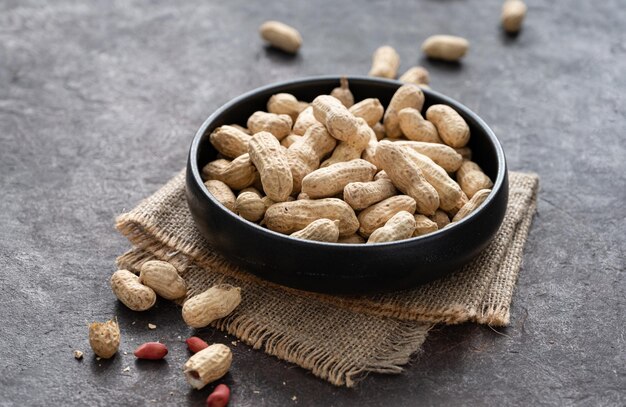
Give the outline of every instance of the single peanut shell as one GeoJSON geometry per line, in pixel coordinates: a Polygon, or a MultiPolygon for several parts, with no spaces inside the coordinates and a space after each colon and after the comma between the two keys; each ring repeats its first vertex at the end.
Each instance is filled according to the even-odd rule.
{"type": "Polygon", "coordinates": [[[392,79],[396,78],[398,69],[400,64],[400,58],[395,49],[390,46],[382,46],[375,51],[372,58],[372,66],[369,73],[369,76],[380,77],[392,79]]]}
{"type": "Polygon", "coordinates": [[[260,26],[259,31],[261,37],[271,45],[285,52],[294,54],[297,53],[302,44],[302,38],[299,32],[293,27],[277,21],[267,21],[260,26]]]}
{"type": "Polygon", "coordinates": [[[523,1],[519,0],[506,0],[503,5],[502,10],[502,14],[501,18],[503,27],[505,31],[512,34],[519,32],[522,26],[523,21],[526,15],[527,10],[527,6],[523,1]]]}
{"type": "Polygon", "coordinates": [[[319,219],[314,221],[301,230],[291,234],[291,237],[307,240],[325,242],[337,242],[339,235],[338,220],[333,221],[329,219],[319,219]]]}
{"type": "Polygon", "coordinates": [[[118,299],[125,305],[132,310],[137,311],[144,311],[152,307],[156,301],[156,294],[154,290],[142,284],[138,276],[127,270],[117,270],[111,277],[110,281],[112,290],[118,299]]]}
{"type": "Polygon", "coordinates": [[[461,155],[464,160],[471,160],[472,158],[472,151],[470,147],[466,146],[464,147],[458,148],[454,148],[454,149],[457,153],[461,155]]]}
{"type": "Polygon", "coordinates": [[[373,126],[377,124],[383,117],[384,113],[384,108],[380,102],[378,98],[367,98],[351,106],[349,110],[355,117],[359,117],[364,119],[369,126],[373,126]]]}
{"type": "Polygon", "coordinates": [[[440,136],[444,143],[454,148],[464,147],[469,142],[470,136],[470,131],[469,127],[463,118],[454,109],[447,105],[437,104],[429,107],[426,112],[426,118],[435,125],[440,136]]]}
{"type": "Polygon", "coordinates": [[[293,134],[303,136],[308,128],[314,124],[319,123],[315,118],[313,111],[313,106],[308,106],[301,112],[296,119],[292,130],[293,134]]]}
{"type": "Polygon", "coordinates": [[[386,135],[383,124],[379,122],[377,122],[377,123],[372,126],[371,126],[375,134],[378,141],[382,140],[386,135]]]}
{"type": "Polygon", "coordinates": [[[452,222],[457,222],[466,217],[480,206],[487,198],[491,192],[491,189],[482,189],[474,194],[474,195],[456,214],[452,220],[452,222]]]}
{"type": "Polygon", "coordinates": [[[343,141],[340,141],[330,157],[321,163],[321,167],[326,167],[338,163],[349,161],[360,158],[363,152],[367,147],[371,139],[375,138],[375,134],[363,118],[358,118],[357,121],[359,125],[358,130],[352,137],[343,141]]]}
{"type": "Polygon", "coordinates": [[[228,158],[235,158],[246,153],[248,149],[248,142],[251,136],[233,126],[225,125],[220,127],[219,127],[212,132],[210,136],[210,141],[219,153],[228,158]]]}
{"type": "Polygon", "coordinates": [[[322,168],[316,170],[305,176],[302,182],[302,191],[313,199],[331,197],[343,191],[344,187],[351,182],[362,182],[371,181],[376,172],[376,168],[373,164],[361,159],[356,159],[346,162],[341,162],[322,168]]]}
{"type": "Polygon", "coordinates": [[[467,52],[469,48],[469,42],[465,39],[461,37],[448,35],[434,35],[425,40],[422,45],[422,51],[430,58],[443,60],[453,62],[460,60],[467,52]]]}
{"type": "Polygon", "coordinates": [[[493,186],[493,182],[490,179],[475,162],[465,160],[460,166],[456,174],[456,179],[464,193],[471,199],[479,190],[485,189],[489,189],[493,186]]]}
{"type": "Polygon", "coordinates": [[[91,323],[89,326],[89,343],[92,349],[97,356],[106,359],[111,358],[118,350],[120,342],[120,330],[117,321],[113,320],[110,320],[103,323],[97,322],[91,323]]]}
{"type": "Polygon", "coordinates": [[[444,144],[414,141],[405,141],[401,140],[399,141],[395,141],[395,144],[403,147],[407,147],[415,151],[428,157],[441,167],[446,171],[452,173],[458,170],[463,162],[463,157],[454,149],[444,144]]]}
{"type": "Polygon", "coordinates": [[[139,278],[141,283],[153,289],[160,297],[170,300],[178,299],[185,296],[187,292],[186,284],[184,280],[178,273],[177,269],[172,265],[164,261],[152,260],[146,262],[141,266],[139,278]]]}
{"type": "Polygon", "coordinates": [[[413,108],[404,108],[398,112],[398,120],[401,131],[408,140],[434,143],[443,143],[434,124],[427,120],[425,120],[419,111],[413,108]]]}
{"type": "Polygon", "coordinates": [[[359,229],[359,234],[365,237],[369,236],[377,229],[381,227],[398,212],[405,211],[413,214],[416,209],[416,202],[412,197],[405,195],[397,195],[386,199],[367,208],[360,213],[358,218],[360,226],[359,229]]]}
{"type": "Polygon", "coordinates": [[[208,191],[223,205],[229,210],[234,211],[235,207],[235,196],[230,187],[223,182],[218,180],[207,180],[204,184],[208,191]]]}
{"type": "Polygon", "coordinates": [[[402,82],[408,83],[412,83],[418,85],[428,85],[430,80],[428,71],[424,67],[420,66],[414,66],[405,72],[399,79],[402,82]]]}
{"type": "Polygon", "coordinates": [[[256,168],[251,162],[249,154],[246,153],[230,161],[223,159],[219,159],[211,162],[204,166],[202,170],[202,175],[205,180],[218,180],[223,182],[234,190],[241,190],[253,184],[258,174],[256,168]]]}
{"type": "Polygon", "coordinates": [[[230,314],[241,302],[241,289],[228,284],[218,284],[197,295],[186,300],[182,309],[182,315],[186,324],[194,328],[202,328],[207,326],[212,322],[218,319],[223,318],[230,314]]]}
{"type": "Polygon", "coordinates": [[[260,132],[270,132],[274,137],[280,141],[291,133],[291,128],[293,123],[291,117],[285,114],[279,114],[269,113],[261,111],[257,111],[248,118],[247,125],[253,135],[260,132]]]}
{"type": "Polygon", "coordinates": [[[314,115],[317,120],[326,126],[331,136],[339,140],[348,140],[354,137],[358,129],[359,125],[357,120],[339,100],[329,95],[320,95],[314,99],[312,103],[314,115]]]}
{"type": "Polygon", "coordinates": [[[278,203],[269,207],[266,212],[263,223],[271,230],[281,233],[290,234],[302,229],[309,225],[313,221],[324,218],[339,221],[338,227],[340,236],[347,236],[355,233],[359,227],[359,222],[352,208],[345,202],[336,198],[325,198],[314,200],[300,200],[278,203]]]}
{"type": "Polygon", "coordinates": [[[199,351],[189,358],[183,367],[183,372],[188,383],[195,389],[201,389],[208,384],[217,380],[227,374],[232,362],[232,352],[228,346],[221,344],[213,344],[208,347],[199,351]]]}
{"type": "Polygon", "coordinates": [[[354,98],[349,88],[348,79],[345,77],[340,77],[340,86],[332,90],[330,94],[332,96],[339,100],[346,108],[350,108],[354,103],[354,98]]]}
{"type": "Polygon", "coordinates": [[[267,112],[279,115],[283,114],[291,117],[292,121],[295,121],[300,113],[307,107],[307,104],[298,101],[296,97],[288,93],[279,93],[271,96],[267,103],[267,112]]]}
{"type": "Polygon", "coordinates": [[[388,242],[402,240],[412,237],[416,226],[416,222],[413,216],[413,214],[406,211],[400,211],[387,221],[384,226],[374,231],[370,236],[367,242],[367,244],[388,242]]]}
{"type": "Polygon", "coordinates": [[[344,201],[348,203],[354,210],[361,210],[371,206],[398,193],[392,182],[387,178],[382,178],[375,181],[363,182],[353,182],[349,183],[344,187],[343,194],[344,201]]]}
{"type": "Polygon", "coordinates": [[[424,215],[417,214],[414,215],[415,225],[416,225],[413,234],[414,237],[425,235],[436,231],[439,229],[437,224],[432,220],[424,215]]]}
{"type": "Polygon", "coordinates": [[[253,188],[248,188],[241,191],[237,197],[235,205],[235,212],[237,213],[245,219],[253,222],[257,222],[262,219],[267,208],[259,191],[253,188]]]}
{"type": "Polygon", "coordinates": [[[301,190],[301,183],[303,178],[320,166],[320,159],[332,151],[335,147],[337,143],[336,139],[331,136],[323,124],[317,122],[308,128],[304,136],[290,147],[287,152],[287,158],[288,158],[293,180],[293,193],[299,193],[301,190]]]}
{"type": "Polygon", "coordinates": [[[442,229],[451,222],[447,214],[443,210],[439,209],[435,212],[435,214],[430,216],[429,218],[437,225],[438,229],[442,229]]]}
{"type": "Polygon", "coordinates": [[[270,132],[260,132],[253,135],[249,143],[249,150],[250,158],[260,174],[264,192],[271,199],[277,202],[285,201],[291,194],[293,186],[293,180],[289,162],[286,151],[280,145],[277,139],[270,132]]]}
{"type": "Polygon", "coordinates": [[[420,87],[414,84],[405,84],[399,88],[394,94],[385,112],[383,122],[387,137],[393,138],[397,138],[401,137],[402,133],[399,122],[398,113],[403,109],[409,107],[421,112],[424,102],[424,95],[420,87]]]}

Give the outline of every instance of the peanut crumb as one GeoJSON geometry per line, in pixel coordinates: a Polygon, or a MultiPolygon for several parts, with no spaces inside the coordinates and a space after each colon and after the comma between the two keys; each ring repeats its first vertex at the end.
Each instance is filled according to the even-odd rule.
{"type": "Polygon", "coordinates": [[[294,397],[293,395],[291,399],[294,401],[298,400],[297,399],[297,398],[294,394],[294,397]]]}
{"type": "Polygon", "coordinates": [[[148,323],[148,328],[152,330],[156,329],[158,327],[154,324],[150,323],[148,323]]]}
{"type": "Polygon", "coordinates": [[[128,365],[127,367],[123,369],[123,372],[129,372],[130,371],[130,367],[128,365]]]}
{"type": "Polygon", "coordinates": [[[230,343],[234,346],[237,346],[237,341],[233,341],[230,343]]]}
{"type": "Polygon", "coordinates": [[[75,359],[80,360],[83,358],[83,352],[79,350],[74,350],[73,354],[75,359]]]}

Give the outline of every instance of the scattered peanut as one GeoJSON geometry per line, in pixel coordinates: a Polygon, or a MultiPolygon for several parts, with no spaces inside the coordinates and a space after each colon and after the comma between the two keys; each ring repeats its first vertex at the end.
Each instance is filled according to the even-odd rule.
{"type": "Polygon", "coordinates": [[[392,79],[396,78],[398,69],[400,64],[400,58],[395,49],[390,46],[382,46],[374,52],[372,60],[372,66],[368,76],[380,77],[392,79]]]}
{"type": "Polygon", "coordinates": [[[241,303],[241,289],[228,284],[218,284],[208,289],[202,293],[190,298],[183,304],[182,313],[183,318],[186,324],[194,328],[200,328],[208,326],[212,322],[228,315],[241,303]]]}
{"type": "Polygon", "coordinates": [[[202,350],[207,348],[209,346],[207,342],[198,337],[193,336],[185,340],[189,350],[193,353],[196,353],[202,350]]]}
{"type": "Polygon", "coordinates": [[[402,134],[400,127],[398,115],[399,111],[405,108],[410,107],[415,109],[421,112],[424,102],[424,95],[421,89],[416,84],[405,84],[398,89],[393,96],[385,112],[383,122],[387,137],[394,138],[399,138],[402,134]]]}
{"type": "Polygon", "coordinates": [[[414,214],[415,225],[415,229],[412,236],[417,237],[415,236],[420,236],[431,233],[439,229],[437,223],[425,216],[420,214],[414,214]]]}
{"type": "Polygon", "coordinates": [[[277,202],[281,202],[287,200],[291,193],[293,188],[293,179],[289,163],[286,152],[282,149],[277,139],[267,132],[260,132],[251,137],[249,144],[249,153],[251,161],[256,167],[260,174],[263,188],[268,197],[277,202]]]}
{"type": "Polygon", "coordinates": [[[502,10],[502,14],[501,18],[503,27],[506,32],[511,33],[516,33],[520,31],[524,19],[527,11],[527,6],[523,1],[519,0],[506,0],[503,5],[502,10]]]}
{"type": "Polygon", "coordinates": [[[475,162],[465,160],[456,173],[457,182],[470,200],[479,190],[492,188],[493,184],[490,179],[475,162]]]}
{"type": "Polygon", "coordinates": [[[487,198],[491,192],[491,189],[482,189],[477,191],[471,199],[458,211],[452,220],[452,222],[456,222],[466,217],[480,206],[487,198]]]}
{"type": "Polygon", "coordinates": [[[404,211],[414,213],[416,208],[416,202],[412,197],[405,195],[397,195],[386,199],[367,208],[360,213],[358,217],[360,225],[359,230],[359,234],[365,237],[369,236],[377,229],[381,227],[398,212],[404,211]]]}
{"type": "Polygon", "coordinates": [[[186,295],[187,291],[186,283],[180,275],[174,266],[166,262],[157,260],[152,260],[146,262],[141,266],[139,280],[144,285],[151,288],[160,296],[166,299],[171,300],[177,299],[186,295]]]}
{"type": "Polygon", "coordinates": [[[355,159],[345,162],[339,162],[326,167],[315,170],[302,179],[302,192],[306,194],[313,199],[320,198],[331,197],[343,191],[345,186],[352,182],[362,182],[371,181],[376,172],[376,168],[373,164],[361,159],[355,159]]]}
{"type": "Polygon", "coordinates": [[[186,379],[189,384],[196,389],[200,389],[212,382],[224,376],[228,371],[232,362],[232,352],[226,345],[220,344],[214,344],[192,355],[189,360],[184,364],[183,371],[186,379]]]}
{"type": "Polygon", "coordinates": [[[423,67],[419,66],[415,66],[406,71],[399,79],[401,82],[417,84],[418,85],[425,85],[429,84],[430,80],[428,71],[423,67]]]}
{"type": "Polygon", "coordinates": [[[384,112],[384,108],[380,102],[378,98],[367,98],[351,106],[349,110],[355,117],[359,117],[364,119],[369,126],[373,126],[377,124],[383,118],[384,112]]]}
{"type": "Polygon", "coordinates": [[[274,47],[286,52],[294,54],[298,51],[302,44],[302,38],[299,32],[294,28],[278,21],[267,21],[260,26],[259,31],[262,38],[274,47]]]}
{"type": "Polygon", "coordinates": [[[437,104],[429,107],[426,112],[426,118],[436,126],[439,135],[446,145],[456,148],[464,147],[468,142],[470,138],[470,131],[469,127],[463,118],[454,109],[447,105],[437,104]]]}
{"type": "Polygon", "coordinates": [[[433,143],[443,143],[434,124],[429,121],[424,119],[420,112],[416,109],[408,107],[398,111],[398,120],[401,131],[409,140],[433,143]]]}
{"type": "Polygon", "coordinates": [[[330,94],[332,96],[339,100],[346,108],[350,108],[354,103],[354,97],[350,91],[348,81],[346,77],[342,77],[340,80],[340,86],[332,90],[330,94]]]}
{"type": "Polygon", "coordinates": [[[228,386],[224,384],[219,384],[214,390],[207,398],[207,407],[225,407],[228,405],[230,397],[230,390],[228,386]]]}
{"type": "Polygon", "coordinates": [[[359,227],[359,222],[352,208],[345,202],[339,199],[333,198],[325,198],[314,200],[298,200],[290,202],[284,202],[275,204],[269,207],[265,214],[264,220],[264,224],[270,229],[277,232],[290,234],[304,228],[314,221],[318,219],[326,218],[332,220],[338,220],[340,236],[347,236],[355,233],[359,227]]]}
{"type": "Polygon", "coordinates": [[[207,189],[216,199],[219,202],[227,208],[232,211],[234,211],[236,198],[234,194],[227,184],[221,181],[217,180],[207,180],[204,184],[207,189]]]}
{"type": "Polygon", "coordinates": [[[434,35],[425,40],[422,45],[422,50],[428,57],[453,62],[460,60],[467,52],[469,48],[469,42],[465,39],[461,37],[448,35],[434,35]]]}
{"type": "Polygon", "coordinates": [[[156,301],[156,294],[153,289],[142,284],[138,276],[127,270],[118,270],[112,275],[110,280],[112,289],[117,298],[129,308],[135,311],[144,311],[152,307],[156,301]]]}
{"type": "Polygon", "coordinates": [[[329,95],[322,95],[315,98],[312,103],[315,119],[325,125],[330,135],[339,140],[347,140],[353,137],[358,130],[359,124],[356,117],[348,111],[348,109],[337,99],[329,95]]]}
{"type": "Polygon", "coordinates": [[[319,219],[312,222],[303,229],[299,231],[292,233],[291,237],[307,240],[326,242],[337,242],[339,235],[338,220],[323,219],[319,219]]]}
{"type": "Polygon", "coordinates": [[[247,153],[250,135],[233,126],[225,125],[220,127],[219,127],[212,132],[210,136],[210,141],[220,154],[229,158],[235,158],[247,153]]]}
{"type": "Polygon", "coordinates": [[[271,96],[267,103],[267,112],[279,115],[286,115],[290,116],[293,122],[294,122],[302,111],[308,107],[308,103],[298,101],[296,97],[287,93],[279,93],[271,96]]]}
{"type": "Polygon", "coordinates": [[[384,226],[375,230],[368,239],[367,244],[388,242],[406,239],[410,238],[413,234],[416,226],[415,220],[412,214],[406,211],[400,211],[387,221],[384,226]]]}
{"type": "Polygon", "coordinates": [[[168,354],[168,350],[166,346],[159,342],[148,342],[139,346],[134,352],[134,356],[139,359],[152,360],[160,360],[164,358],[168,354]]]}
{"type": "Polygon", "coordinates": [[[110,320],[103,323],[97,322],[91,323],[89,326],[89,342],[92,349],[97,356],[101,358],[108,359],[112,357],[118,350],[120,342],[120,331],[117,321],[110,320]]]}

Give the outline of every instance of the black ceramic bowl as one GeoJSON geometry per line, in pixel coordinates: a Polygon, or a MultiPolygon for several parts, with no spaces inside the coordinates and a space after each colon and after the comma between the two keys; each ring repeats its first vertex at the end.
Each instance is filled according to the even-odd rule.
{"type": "MultiPolygon", "coordinates": [[[[209,141],[209,134],[218,126],[235,123],[245,126],[248,117],[257,110],[266,110],[266,103],[271,95],[282,92],[291,93],[301,100],[312,101],[317,95],[326,94],[339,85],[339,76],[325,76],[290,81],[259,88],[234,99],[215,111],[204,123],[194,137],[189,153],[186,177],[187,199],[191,213],[200,231],[212,246],[233,263],[262,278],[287,286],[305,290],[330,293],[368,293],[407,289],[444,276],[456,270],[477,255],[494,236],[503,220],[508,198],[508,184],[505,157],[500,144],[493,132],[478,116],[461,104],[437,92],[425,90],[425,109],[432,104],[447,104],[456,110],[467,122],[471,130],[470,146],[473,152],[473,158],[494,182],[492,193],[478,210],[454,225],[425,236],[394,242],[369,245],[357,245],[315,242],[296,239],[269,230],[238,216],[221,205],[204,187],[201,172],[202,166],[215,159],[217,153],[209,141]]],[[[378,98],[385,107],[401,83],[396,81],[364,77],[349,77],[350,88],[356,101],[371,97],[378,98]]]]}

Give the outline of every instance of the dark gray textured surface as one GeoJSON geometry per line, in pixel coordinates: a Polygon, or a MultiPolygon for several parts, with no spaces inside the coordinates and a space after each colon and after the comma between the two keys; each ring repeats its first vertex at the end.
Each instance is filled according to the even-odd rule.
{"type": "MultiPolygon", "coordinates": [[[[400,376],[370,376],[355,390],[335,388],[304,371],[240,344],[234,348],[235,364],[224,382],[233,387],[232,405],[513,405],[537,403],[556,405],[623,405],[626,401],[626,344],[624,325],[625,170],[626,17],[622,0],[591,2],[581,0],[555,2],[531,1],[524,33],[514,40],[499,31],[500,1],[367,2],[357,7],[353,2],[185,2],[176,6],[167,1],[97,2],[3,0],[0,9],[0,405],[160,405],[201,404],[211,389],[191,391],[179,369],[187,356],[182,340],[192,332],[182,323],[177,307],[163,301],[147,313],[132,313],[117,303],[107,284],[117,255],[129,246],[112,228],[113,217],[155,190],[183,166],[191,136],[213,109],[240,93],[271,82],[309,75],[339,73],[366,74],[372,50],[386,42],[396,47],[402,58],[402,71],[418,62],[430,68],[434,88],[461,101],[482,116],[502,140],[511,169],[538,172],[542,178],[539,208],[525,252],[524,265],[514,297],[511,327],[496,332],[485,326],[436,327],[426,342],[423,355],[400,376]],[[419,45],[428,35],[442,32],[464,35],[473,43],[468,57],[457,67],[421,60],[419,45]],[[301,54],[293,59],[265,49],[256,35],[257,25],[269,18],[284,20],[299,28],[305,40],[301,54]],[[87,322],[118,316],[124,334],[120,354],[110,361],[94,361],[87,342],[87,322]],[[135,362],[132,349],[147,340],[161,340],[170,347],[170,355],[160,364],[135,362]],[[82,362],[72,359],[73,348],[86,351],[82,362]],[[157,324],[155,332],[147,329],[148,321],[157,324]]],[[[235,339],[209,330],[200,333],[208,340],[230,342],[235,339]]]]}

